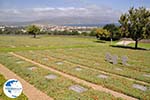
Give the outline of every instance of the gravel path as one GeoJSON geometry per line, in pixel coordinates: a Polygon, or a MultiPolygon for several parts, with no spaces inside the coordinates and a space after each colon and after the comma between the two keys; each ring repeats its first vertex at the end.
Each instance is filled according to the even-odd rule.
{"type": "Polygon", "coordinates": [[[0,65],[0,73],[5,76],[6,79],[18,79],[21,83],[23,87],[23,93],[27,96],[29,100],[54,100],[52,98],[48,96],[44,93],[37,89],[32,85],[27,82],[23,79],[11,71],[1,64],[0,65]]]}
{"type": "Polygon", "coordinates": [[[41,67],[51,71],[59,74],[63,76],[76,82],[90,87],[94,89],[95,90],[101,91],[112,94],[112,95],[116,97],[120,97],[127,100],[139,100],[137,99],[136,98],[125,95],[125,94],[114,91],[107,88],[105,88],[99,85],[93,84],[95,83],[88,82],[84,80],[78,78],[67,74],[63,72],[57,70],[47,66],[36,62],[24,57],[17,54],[11,52],[10,54],[12,54],[12,55],[22,59],[29,62],[41,67]]]}
{"type": "Polygon", "coordinates": [[[128,44],[135,43],[135,41],[121,41],[115,44],[118,45],[122,45],[127,46],[128,44]]]}

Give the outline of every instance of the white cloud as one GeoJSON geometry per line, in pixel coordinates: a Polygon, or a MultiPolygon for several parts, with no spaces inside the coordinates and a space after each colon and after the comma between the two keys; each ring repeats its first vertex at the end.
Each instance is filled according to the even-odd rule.
{"type": "Polygon", "coordinates": [[[7,21],[11,20],[11,16],[15,21],[16,18],[16,22],[18,20],[35,20],[47,18],[64,17],[77,17],[88,18],[88,21],[91,17],[91,20],[98,19],[98,18],[103,20],[106,21],[117,21],[121,13],[121,11],[117,11],[107,7],[101,7],[93,5],[91,6],[86,7],[82,8],[68,7],[61,7],[56,8],[50,7],[39,8],[23,9],[1,9],[0,12],[0,21],[7,21]]]}
{"type": "Polygon", "coordinates": [[[48,7],[44,8],[33,8],[33,11],[37,12],[48,11],[54,10],[56,8],[51,8],[48,7]]]}

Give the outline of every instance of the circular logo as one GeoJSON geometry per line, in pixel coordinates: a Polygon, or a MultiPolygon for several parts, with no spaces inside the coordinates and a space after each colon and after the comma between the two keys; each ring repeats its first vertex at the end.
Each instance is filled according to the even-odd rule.
{"type": "Polygon", "coordinates": [[[10,98],[16,98],[21,94],[23,89],[21,83],[16,79],[9,79],[9,80],[5,82],[3,88],[4,94],[10,98]]]}

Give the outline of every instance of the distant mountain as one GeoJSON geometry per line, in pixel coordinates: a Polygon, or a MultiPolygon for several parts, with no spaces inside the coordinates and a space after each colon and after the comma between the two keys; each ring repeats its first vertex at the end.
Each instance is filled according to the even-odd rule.
{"type": "Polygon", "coordinates": [[[4,21],[6,22],[2,21],[4,22],[0,22],[0,25],[8,25],[19,26],[32,24],[33,23],[28,21],[26,22],[16,22],[18,21],[14,22],[16,21],[12,22],[8,22],[4,21]]]}
{"type": "Polygon", "coordinates": [[[81,17],[57,17],[55,18],[50,18],[42,19],[34,21],[17,22],[0,22],[1,25],[21,25],[36,24],[43,24],[58,25],[66,25],[71,26],[69,25],[74,26],[81,26],[79,25],[83,26],[85,25],[92,26],[97,25],[95,26],[99,25],[97,26],[102,26],[109,23],[113,23],[112,22],[104,19],[96,18],[86,17],[88,18],[83,17],[85,18],[81,17]]]}

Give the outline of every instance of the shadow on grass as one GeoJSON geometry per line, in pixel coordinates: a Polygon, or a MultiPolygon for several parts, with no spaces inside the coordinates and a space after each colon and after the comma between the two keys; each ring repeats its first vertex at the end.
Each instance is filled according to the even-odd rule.
{"type": "Polygon", "coordinates": [[[101,43],[107,43],[104,41],[100,40],[96,40],[92,42],[101,43]]]}
{"type": "Polygon", "coordinates": [[[120,48],[128,49],[137,50],[144,50],[149,51],[149,49],[141,48],[137,47],[139,48],[136,48],[129,46],[115,45],[110,45],[111,47],[120,48]]]}

